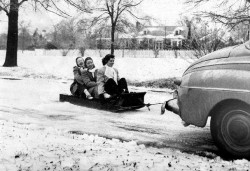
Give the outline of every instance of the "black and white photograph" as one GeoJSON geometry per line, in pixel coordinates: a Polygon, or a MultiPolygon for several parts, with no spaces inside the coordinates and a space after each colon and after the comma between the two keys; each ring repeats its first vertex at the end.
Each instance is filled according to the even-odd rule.
{"type": "Polygon", "coordinates": [[[0,171],[174,171],[250,171],[250,0],[75,0],[0,0],[0,171]]]}

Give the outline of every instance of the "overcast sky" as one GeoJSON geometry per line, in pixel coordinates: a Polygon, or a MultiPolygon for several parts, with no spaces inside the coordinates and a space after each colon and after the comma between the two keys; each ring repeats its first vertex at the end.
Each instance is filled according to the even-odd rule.
{"type": "MultiPolygon", "coordinates": [[[[183,13],[185,14],[184,5],[182,4],[183,0],[144,0],[143,5],[142,3],[140,7],[142,12],[155,18],[165,25],[176,25],[178,20],[180,20],[181,17],[183,13]]],[[[23,9],[20,13],[19,21],[25,21],[26,23],[30,22],[31,28],[32,31],[36,28],[49,30],[52,26],[54,24],[58,23],[62,18],[55,15],[51,13],[32,12],[31,10],[27,9],[23,9]]],[[[1,12],[0,15],[0,32],[7,32],[7,18],[5,14],[6,13],[1,12]]]]}

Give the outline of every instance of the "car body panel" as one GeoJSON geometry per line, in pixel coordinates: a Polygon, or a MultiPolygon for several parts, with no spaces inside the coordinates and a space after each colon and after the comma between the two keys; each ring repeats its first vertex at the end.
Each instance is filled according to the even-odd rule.
{"type": "Polygon", "coordinates": [[[180,87],[178,89],[178,95],[179,115],[186,123],[191,124],[202,127],[204,127],[206,123],[212,109],[219,103],[225,100],[229,99],[242,101],[250,105],[250,51],[248,47],[249,43],[248,41],[247,43],[237,46],[227,48],[214,52],[203,57],[198,60],[194,63],[184,72],[181,83],[180,87]]]}
{"type": "Polygon", "coordinates": [[[219,50],[213,52],[204,56],[189,66],[187,69],[188,70],[193,66],[203,62],[219,59],[220,60],[224,58],[235,57],[239,57],[250,56],[250,41],[243,44],[235,46],[229,47],[219,50]]]}

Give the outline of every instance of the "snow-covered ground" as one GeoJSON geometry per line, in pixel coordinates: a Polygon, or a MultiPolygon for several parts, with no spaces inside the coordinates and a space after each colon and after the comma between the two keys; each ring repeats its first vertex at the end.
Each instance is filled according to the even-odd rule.
{"type": "Polygon", "coordinates": [[[41,171],[50,170],[67,171],[104,170],[141,170],[139,171],[154,170],[158,171],[163,170],[200,170],[204,171],[211,170],[216,170],[220,171],[225,170],[248,170],[250,166],[249,161],[245,160],[224,161],[220,158],[211,159],[181,152],[177,150],[167,149],[147,148],[143,145],[137,145],[134,141],[126,142],[122,142],[116,139],[107,139],[100,137],[86,134],[80,135],[69,134],[56,129],[46,128],[41,129],[36,125],[24,124],[20,124],[9,121],[0,120],[0,135],[1,139],[0,142],[1,147],[0,152],[0,171],[8,170],[13,171],[21,170],[30,171],[37,170],[41,171]]]}
{"type": "MultiPolygon", "coordinates": [[[[0,67],[0,171],[9,171],[64,170],[140,170],[213,170],[249,170],[250,166],[250,162],[244,159],[238,160],[226,161],[219,157],[213,158],[202,157],[197,155],[180,152],[179,150],[167,148],[161,149],[139,145],[134,141],[122,142],[116,139],[111,139],[85,134],[81,135],[71,134],[68,131],[70,127],[76,126],[63,123],[64,118],[52,120],[45,120],[42,116],[47,115],[51,117],[60,115],[59,111],[70,118],[68,112],[73,110],[80,112],[81,108],[70,109],[73,105],[61,103],[59,105],[55,100],[61,91],[69,93],[68,88],[71,82],[72,76],[72,67],[75,61],[74,57],[46,56],[23,56],[21,55],[18,60],[19,67],[11,68],[6,68],[0,67]],[[26,81],[21,81],[15,80],[9,81],[3,80],[7,78],[24,79],[26,81]],[[59,87],[55,87],[60,84],[53,84],[57,81],[66,83],[59,87]]],[[[144,58],[117,58],[115,66],[119,69],[121,75],[132,80],[137,80],[142,81],[150,79],[174,77],[179,77],[189,64],[189,63],[181,59],[170,59],[160,58],[156,59],[144,58]]],[[[101,66],[101,58],[94,58],[97,67],[101,66]]],[[[4,63],[4,56],[0,56],[0,63],[4,63]]],[[[79,115],[84,120],[84,115],[79,115]]],[[[102,128],[106,128],[104,122],[102,128]]]]}

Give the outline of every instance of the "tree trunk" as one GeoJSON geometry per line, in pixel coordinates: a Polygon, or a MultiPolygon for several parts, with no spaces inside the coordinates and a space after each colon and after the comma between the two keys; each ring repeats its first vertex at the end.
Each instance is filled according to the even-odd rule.
{"type": "Polygon", "coordinates": [[[191,24],[189,22],[188,27],[188,32],[187,39],[190,40],[191,40],[191,24]]]}
{"type": "Polygon", "coordinates": [[[114,55],[114,44],[115,30],[115,26],[112,26],[111,31],[111,54],[114,55]]]}
{"type": "Polygon", "coordinates": [[[10,0],[10,10],[8,16],[8,27],[7,44],[6,57],[5,62],[3,66],[6,67],[10,67],[17,66],[17,57],[18,39],[18,9],[19,11],[18,1],[16,0],[10,0]]]}

